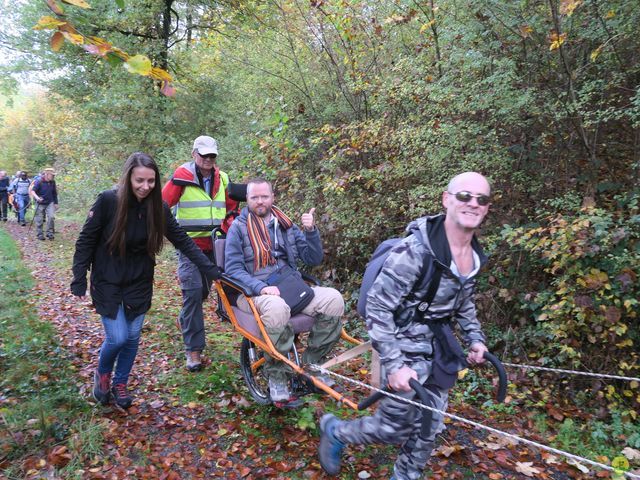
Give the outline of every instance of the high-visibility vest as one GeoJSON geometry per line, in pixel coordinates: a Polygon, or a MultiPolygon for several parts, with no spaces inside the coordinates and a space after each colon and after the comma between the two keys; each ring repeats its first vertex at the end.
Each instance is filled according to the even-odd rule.
{"type": "Polygon", "coordinates": [[[195,186],[187,185],[177,205],[177,210],[175,216],[179,224],[186,232],[190,237],[195,238],[206,237],[210,236],[213,229],[220,226],[225,218],[226,214],[226,196],[225,194],[229,180],[228,175],[220,170],[220,186],[214,198],[211,198],[209,194],[199,186],[195,186]]]}

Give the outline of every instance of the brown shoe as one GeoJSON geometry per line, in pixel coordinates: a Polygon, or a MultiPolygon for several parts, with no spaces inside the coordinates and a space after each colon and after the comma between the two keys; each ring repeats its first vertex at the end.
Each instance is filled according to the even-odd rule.
{"type": "Polygon", "coordinates": [[[202,370],[201,352],[197,351],[186,351],[186,367],[190,372],[194,372],[202,370]]]}

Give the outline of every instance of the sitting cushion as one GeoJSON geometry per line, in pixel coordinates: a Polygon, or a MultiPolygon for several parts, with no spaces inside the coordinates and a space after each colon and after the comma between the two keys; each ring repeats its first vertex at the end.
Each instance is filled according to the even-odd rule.
{"type": "MultiPolygon", "coordinates": [[[[240,326],[258,338],[262,338],[260,330],[256,321],[252,313],[247,313],[236,307],[232,307],[237,320],[240,326]]],[[[296,334],[310,331],[315,321],[315,318],[301,313],[295,315],[290,318],[290,322],[292,323],[294,332],[296,334]]]]}

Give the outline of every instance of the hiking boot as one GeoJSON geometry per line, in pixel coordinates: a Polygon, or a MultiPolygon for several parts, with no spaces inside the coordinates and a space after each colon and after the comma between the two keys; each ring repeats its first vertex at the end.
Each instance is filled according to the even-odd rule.
{"type": "Polygon", "coordinates": [[[52,241],[54,240],[54,236],[47,236],[47,238],[48,240],[52,241]]]}
{"type": "Polygon", "coordinates": [[[114,384],[111,390],[116,404],[121,408],[126,409],[130,407],[132,403],[133,399],[128,393],[126,384],[122,383],[114,384]]]}
{"type": "Polygon", "coordinates": [[[336,438],[334,433],[337,426],[340,422],[333,414],[325,414],[322,418],[320,424],[321,435],[318,452],[320,463],[327,474],[334,476],[340,472],[341,466],[341,457],[345,444],[336,438]]]}
{"type": "Polygon", "coordinates": [[[107,405],[109,403],[111,395],[110,390],[111,377],[111,373],[100,374],[96,368],[94,375],[94,381],[93,396],[95,400],[103,405],[107,405]]]}
{"type": "Polygon", "coordinates": [[[280,402],[287,403],[291,399],[292,395],[288,384],[288,380],[285,379],[269,378],[269,387],[270,397],[273,402],[280,402]]]}
{"type": "Polygon", "coordinates": [[[38,235],[37,238],[38,240],[43,241],[45,240],[45,237],[41,235],[38,235]]]}
{"type": "Polygon", "coordinates": [[[186,351],[186,367],[188,371],[193,372],[200,371],[202,368],[201,356],[200,352],[196,351],[186,351]]]}

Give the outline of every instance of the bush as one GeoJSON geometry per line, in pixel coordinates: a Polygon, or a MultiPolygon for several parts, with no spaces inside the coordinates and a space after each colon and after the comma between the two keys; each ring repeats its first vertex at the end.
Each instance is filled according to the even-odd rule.
{"type": "MultiPolygon", "coordinates": [[[[524,312],[527,323],[535,322],[535,335],[526,342],[540,354],[540,362],[583,370],[637,377],[640,372],[637,347],[640,337],[637,321],[640,286],[637,280],[640,273],[640,195],[636,193],[625,197],[615,197],[615,203],[608,210],[593,207],[578,209],[564,213],[541,213],[534,225],[515,228],[506,225],[501,233],[502,248],[507,249],[496,265],[496,284],[501,286],[497,295],[506,305],[505,310],[517,308],[524,312]]],[[[614,403],[625,397],[640,404],[636,381],[617,389],[611,385],[598,393],[614,403]]]]}

